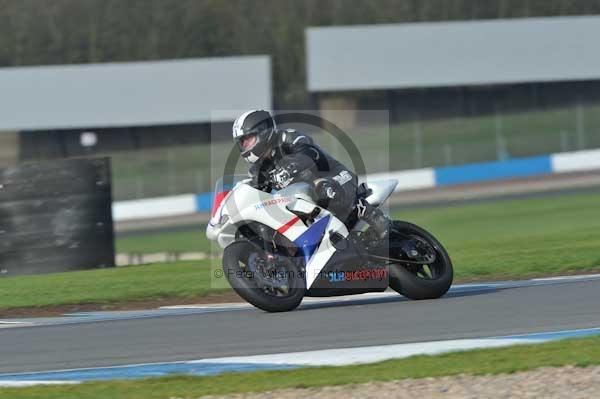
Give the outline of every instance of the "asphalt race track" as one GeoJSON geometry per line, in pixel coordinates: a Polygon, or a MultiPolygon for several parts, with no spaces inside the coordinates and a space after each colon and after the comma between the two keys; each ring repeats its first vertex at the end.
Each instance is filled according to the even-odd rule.
{"type": "Polygon", "coordinates": [[[278,353],[338,348],[482,337],[600,327],[600,277],[596,276],[574,280],[547,280],[507,284],[502,283],[467,285],[438,300],[409,301],[398,296],[324,304],[315,303],[290,313],[268,314],[253,308],[223,309],[213,312],[196,312],[136,318],[110,319],[71,323],[0,329],[0,373],[12,373],[187,360],[220,357],[278,353]]]}

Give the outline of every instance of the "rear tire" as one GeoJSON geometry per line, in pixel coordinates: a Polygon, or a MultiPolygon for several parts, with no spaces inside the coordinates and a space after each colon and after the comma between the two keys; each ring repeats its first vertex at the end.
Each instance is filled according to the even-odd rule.
{"type": "Polygon", "coordinates": [[[435,250],[436,260],[428,267],[436,271],[429,279],[421,277],[415,272],[410,270],[410,266],[407,265],[395,264],[390,265],[390,287],[405,297],[416,300],[435,299],[444,295],[449,289],[453,280],[453,267],[449,256],[447,252],[438,240],[431,234],[418,226],[407,222],[399,221],[394,221],[390,235],[390,239],[393,239],[393,234],[401,233],[403,235],[419,237],[428,243],[435,250]]]}
{"type": "Polygon", "coordinates": [[[254,274],[248,270],[244,263],[247,263],[251,254],[257,254],[265,258],[266,253],[248,241],[246,240],[238,240],[229,245],[224,249],[223,258],[223,272],[235,292],[252,305],[267,312],[281,312],[290,311],[298,307],[302,300],[306,290],[304,277],[300,270],[294,262],[288,259],[286,263],[286,272],[288,276],[289,294],[284,296],[277,296],[269,294],[262,288],[258,286],[259,280],[254,274]]]}

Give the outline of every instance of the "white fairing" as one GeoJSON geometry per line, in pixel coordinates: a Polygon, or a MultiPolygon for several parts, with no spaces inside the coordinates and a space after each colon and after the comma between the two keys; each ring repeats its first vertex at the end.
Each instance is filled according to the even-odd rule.
{"type": "MultiPolygon", "coordinates": [[[[316,251],[306,260],[306,279],[307,287],[311,287],[321,271],[336,251],[331,242],[329,232],[334,231],[346,238],[349,232],[343,223],[326,210],[322,209],[312,225],[306,226],[300,218],[288,209],[288,207],[296,211],[308,212],[316,207],[309,195],[309,185],[301,183],[293,184],[273,195],[253,188],[244,181],[236,184],[224,198],[213,214],[206,231],[207,237],[211,240],[216,240],[220,246],[224,248],[235,240],[238,226],[254,221],[268,226],[277,231],[296,244],[299,248],[307,244],[304,233],[321,221],[320,228],[324,228],[324,233],[316,251]]],[[[375,182],[368,185],[374,191],[368,199],[373,204],[381,204],[393,191],[398,181],[394,180],[382,182],[375,182]]],[[[314,234],[313,230],[308,235],[314,234]]]]}
{"type": "Polygon", "coordinates": [[[343,223],[328,212],[323,212],[321,219],[330,216],[328,224],[325,230],[325,234],[317,250],[306,265],[306,281],[307,287],[311,287],[318,276],[329,260],[337,250],[330,241],[329,231],[335,231],[344,237],[348,237],[348,231],[346,227],[343,223]]]}
{"type": "Polygon", "coordinates": [[[296,213],[306,214],[310,214],[316,209],[316,205],[310,201],[300,198],[296,198],[289,203],[286,207],[289,210],[296,213]]]}
{"type": "MultiPolygon", "coordinates": [[[[223,249],[235,239],[236,226],[253,221],[259,222],[281,232],[289,239],[293,241],[304,232],[307,228],[301,220],[286,208],[297,196],[287,195],[285,189],[274,195],[256,189],[247,184],[240,182],[234,186],[213,215],[207,228],[207,237],[212,240],[216,240],[223,249]]],[[[291,189],[287,191],[291,194],[297,194],[299,198],[307,199],[302,193],[291,189]]]]}
{"type": "Polygon", "coordinates": [[[374,206],[378,206],[384,203],[394,191],[398,184],[398,180],[394,179],[390,179],[386,180],[382,180],[370,182],[367,183],[368,187],[373,191],[366,199],[370,204],[374,206]]]}

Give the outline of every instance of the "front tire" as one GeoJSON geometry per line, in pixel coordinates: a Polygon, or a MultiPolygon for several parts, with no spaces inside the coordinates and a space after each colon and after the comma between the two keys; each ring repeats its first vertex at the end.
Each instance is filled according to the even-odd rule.
{"type": "Polygon", "coordinates": [[[284,264],[281,269],[285,269],[287,277],[287,291],[282,291],[280,287],[267,287],[264,282],[273,281],[274,275],[258,272],[250,262],[263,261],[269,256],[255,244],[245,240],[238,240],[229,245],[224,249],[223,258],[223,268],[224,274],[235,292],[252,305],[267,312],[281,312],[294,310],[301,302],[306,291],[304,277],[301,270],[291,259],[281,257],[284,264]]]}
{"type": "Polygon", "coordinates": [[[449,289],[453,280],[453,265],[447,252],[440,242],[431,234],[418,226],[407,222],[399,221],[393,221],[392,228],[390,234],[390,240],[399,239],[402,237],[411,237],[417,240],[421,240],[428,244],[435,252],[435,261],[428,265],[420,267],[407,263],[403,264],[394,264],[390,265],[390,287],[405,297],[416,300],[435,299],[444,295],[449,289]],[[429,268],[429,273],[425,272],[425,267],[429,268]]]}

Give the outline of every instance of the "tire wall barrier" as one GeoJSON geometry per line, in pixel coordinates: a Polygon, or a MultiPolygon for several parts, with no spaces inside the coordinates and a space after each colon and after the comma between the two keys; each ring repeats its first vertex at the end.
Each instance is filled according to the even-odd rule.
{"type": "Polygon", "coordinates": [[[10,276],[24,274],[36,274],[108,267],[114,267],[114,242],[111,206],[112,202],[110,164],[108,158],[76,159],[24,164],[0,170],[0,276],[10,276]]]}

